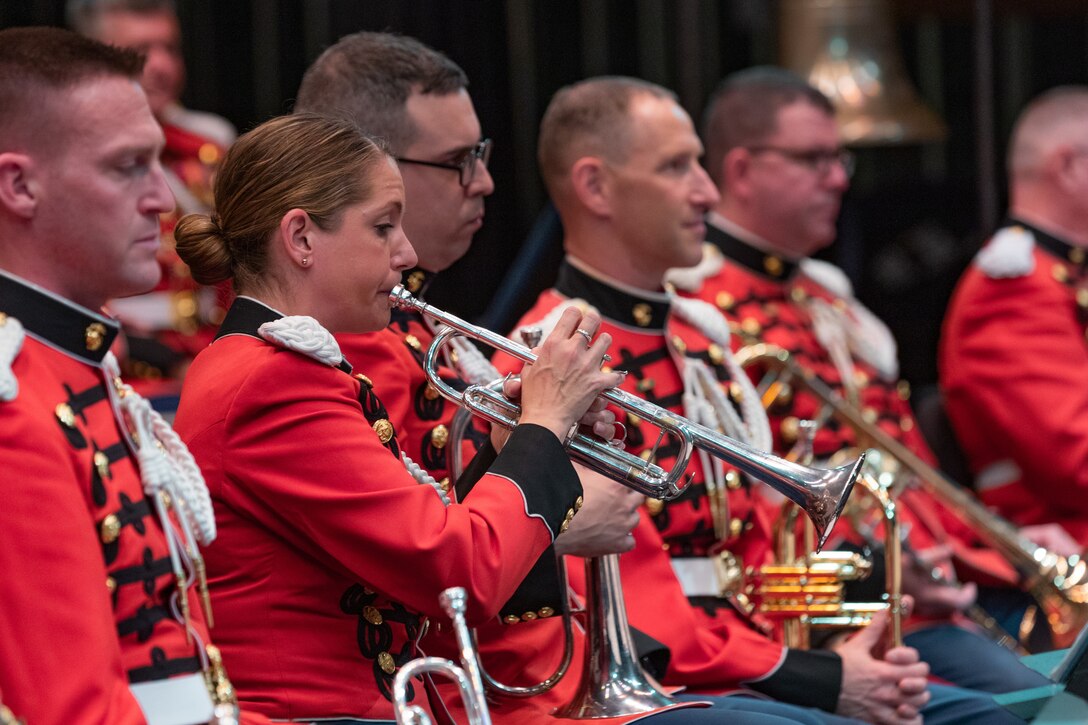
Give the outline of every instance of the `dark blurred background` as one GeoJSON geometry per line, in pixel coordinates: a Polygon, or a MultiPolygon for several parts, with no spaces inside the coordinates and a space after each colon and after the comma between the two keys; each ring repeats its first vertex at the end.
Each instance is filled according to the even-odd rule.
{"type": "MultiPolygon", "coordinates": [[[[858,168],[844,206],[840,241],[825,255],[848,271],[862,299],[890,324],[899,339],[904,377],[918,385],[935,381],[935,348],[944,307],[955,279],[1004,212],[1004,146],[1015,115],[1031,97],[1053,85],[1088,82],[1088,2],[1081,0],[178,0],[189,79],[183,102],[190,107],[222,114],[243,131],[273,116],[290,111],[297,86],[308,63],[340,36],[358,30],[390,30],[412,35],[446,53],[466,70],[485,133],[496,141],[491,167],[498,188],[488,202],[487,220],[470,254],[438,281],[430,299],[454,312],[499,327],[512,321],[552,280],[559,253],[553,226],[537,225],[546,200],[534,166],[537,123],[551,94],[563,84],[604,73],[636,75],[673,88],[688,111],[698,120],[707,96],[722,75],[751,65],[783,62],[795,44],[828,43],[838,52],[876,43],[880,64],[903,65],[904,79],[945,125],[937,140],[859,141],[858,168]],[[516,276],[500,310],[491,304],[520,251],[516,276]]],[[[64,25],[64,0],[0,1],[0,27],[35,24],[64,25]]]]}

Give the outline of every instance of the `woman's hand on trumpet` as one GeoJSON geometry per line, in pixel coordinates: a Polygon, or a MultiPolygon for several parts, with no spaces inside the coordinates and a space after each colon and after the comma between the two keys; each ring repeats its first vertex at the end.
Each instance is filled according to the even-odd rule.
{"type": "Polygon", "coordinates": [[[632,532],[639,522],[639,509],[646,496],[575,463],[575,467],[583,486],[583,506],[566,532],[559,535],[555,541],[556,554],[573,555],[590,558],[627,552],[634,548],[635,542],[632,532]]]}
{"type": "Polygon", "coordinates": [[[608,333],[596,334],[600,324],[600,316],[593,312],[582,314],[575,308],[569,308],[562,315],[551,334],[534,350],[538,360],[523,367],[520,382],[508,379],[503,388],[508,397],[519,398],[522,410],[520,422],[540,425],[550,430],[561,440],[565,440],[574,424],[590,427],[599,436],[607,440],[613,437],[614,415],[605,409],[604,401],[596,401],[601,392],[619,385],[624,379],[624,373],[604,372],[601,368],[612,340],[608,333]]]}

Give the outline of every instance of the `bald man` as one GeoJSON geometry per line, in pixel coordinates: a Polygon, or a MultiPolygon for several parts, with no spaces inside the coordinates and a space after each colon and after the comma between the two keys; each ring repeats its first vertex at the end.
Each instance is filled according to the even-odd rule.
{"type": "Polygon", "coordinates": [[[1088,392],[1088,347],[1085,336],[1088,318],[1088,87],[1061,87],[1044,93],[1025,108],[1014,128],[1007,161],[1010,180],[1009,217],[977,256],[959,283],[947,313],[940,348],[940,379],[949,416],[974,473],[976,489],[986,504],[1022,527],[1056,522],[1072,535],[1072,539],[1055,535],[1045,544],[1066,555],[1080,552],[1088,543],[1088,392]]]}

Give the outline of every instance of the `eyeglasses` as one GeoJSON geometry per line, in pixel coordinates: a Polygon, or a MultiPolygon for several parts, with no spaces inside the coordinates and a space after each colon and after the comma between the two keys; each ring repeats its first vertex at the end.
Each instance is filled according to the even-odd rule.
{"type": "Polygon", "coordinates": [[[777,153],[794,162],[809,168],[822,177],[827,175],[835,163],[841,165],[847,177],[851,177],[855,168],[855,156],[851,151],[844,149],[829,150],[825,149],[801,150],[766,145],[760,146],[746,147],[750,153],[761,153],[770,152],[777,153]]]}
{"type": "Polygon", "coordinates": [[[466,152],[457,163],[445,163],[397,157],[398,163],[406,163],[446,169],[458,171],[460,185],[467,188],[474,179],[478,160],[486,169],[491,154],[492,144],[492,139],[483,139],[466,152]]]}

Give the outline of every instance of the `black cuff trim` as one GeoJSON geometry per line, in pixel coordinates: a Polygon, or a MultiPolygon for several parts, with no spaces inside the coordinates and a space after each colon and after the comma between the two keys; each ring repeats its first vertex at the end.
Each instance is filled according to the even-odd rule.
{"type": "Polygon", "coordinates": [[[562,572],[553,546],[549,546],[539,558],[507,603],[500,609],[500,618],[504,623],[513,624],[515,620],[521,622],[561,615],[566,594],[566,579],[562,572]]]}
{"type": "Polygon", "coordinates": [[[522,492],[525,499],[527,515],[541,518],[550,529],[553,539],[560,533],[564,523],[573,518],[576,508],[580,507],[582,487],[564,448],[552,432],[540,426],[529,424],[517,425],[489,471],[512,480],[522,492]]]}
{"type": "Polygon", "coordinates": [[[455,484],[456,500],[463,501],[479,480],[488,470],[496,460],[498,455],[489,438],[484,444],[480,446],[476,454],[465,467],[455,484]]]}
{"type": "Polygon", "coordinates": [[[787,649],[783,662],[770,676],[761,680],[745,683],[747,687],[777,700],[806,707],[814,707],[833,713],[837,706],[842,683],[842,660],[837,654],[825,651],[787,649]]]}

